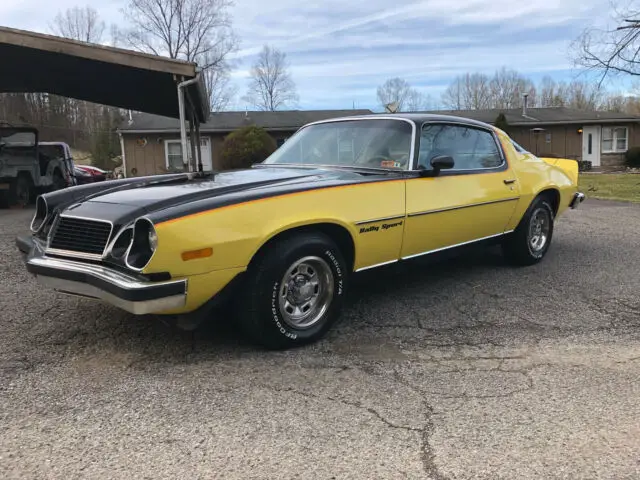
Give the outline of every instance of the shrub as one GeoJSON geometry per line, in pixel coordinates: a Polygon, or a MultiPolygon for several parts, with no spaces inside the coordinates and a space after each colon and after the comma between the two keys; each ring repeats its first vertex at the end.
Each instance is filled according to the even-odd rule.
{"type": "Polygon", "coordinates": [[[224,169],[231,169],[248,168],[253,164],[262,161],[275,151],[277,147],[275,140],[263,129],[256,126],[248,126],[230,133],[225,139],[222,146],[221,155],[224,169]]]}
{"type": "Polygon", "coordinates": [[[494,126],[500,129],[505,132],[508,132],[509,126],[506,117],[504,113],[500,113],[494,122],[494,126]]]}
{"type": "Polygon", "coordinates": [[[579,171],[590,171],[592,168],[592,162],[590,161],[578,161],[579,171]]]}
{"type": "Polygon", "coordinates": [[[625,154],[625,165],[630,168],[640,168],[640,147],[633,147],[629,148],[625,154]]]}

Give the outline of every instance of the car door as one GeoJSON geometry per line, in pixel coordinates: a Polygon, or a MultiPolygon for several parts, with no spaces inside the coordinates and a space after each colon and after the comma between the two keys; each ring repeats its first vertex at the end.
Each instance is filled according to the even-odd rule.
{"type": "Polygon", "coordinates": [[[439,174],[408,180],[406,184],[406,200],[407,216],[401,255],[405,259],[504,234],[506,226],[514,212],[519,196],[519,188],[514,174],[494,132],[488,128],[460,123],[425,123],[421,128],[418,165],[433,173],[430,161],[437,156],[451,156],[454,161],[453,169],[441,170],[439,174]]]}

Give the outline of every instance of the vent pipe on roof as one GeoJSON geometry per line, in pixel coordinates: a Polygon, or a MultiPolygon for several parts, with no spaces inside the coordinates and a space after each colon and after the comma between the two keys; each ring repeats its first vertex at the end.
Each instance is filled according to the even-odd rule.
{"type": "Polygon", "coordinates": [[[528,98],[528,93],[525,93],[523,96],[523,116],[527,116],[528,98]]]}

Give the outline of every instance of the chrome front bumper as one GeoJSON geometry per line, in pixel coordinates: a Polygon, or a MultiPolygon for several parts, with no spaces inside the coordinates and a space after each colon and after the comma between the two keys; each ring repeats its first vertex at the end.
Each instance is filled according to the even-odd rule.
{"type": "Polygon", "coordinates": [[[571,209],[575,209],[583,202],[585,198],[584,194],[580,192],[576,192],[573,197],[569,205],[571,209]]]}
{"type": "Polygon", "coordinates": [[[20,250],[27,255],[26,262],[27,270],[34,275],[39,283],[62,293],[102,300],[117,307],[137,315],[155,313],[183,307],[186,303],[187,285],[186,279],[157,282],[150,281],[104,266],[50,257],[42,254],[30,238],[22,238],[16,241],[20,250]]]}

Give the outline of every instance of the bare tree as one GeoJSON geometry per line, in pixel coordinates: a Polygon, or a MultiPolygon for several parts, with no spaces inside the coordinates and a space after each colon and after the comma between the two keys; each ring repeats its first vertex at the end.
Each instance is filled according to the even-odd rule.
{"type": "Polygon", "coordinates": [[[231,20],[227,10],[232,6],[232,0],[129,0],[123,12],[132,27],[121,32],[122,42],[137,50],[189,61],[206,58],[208,63],[199,66],[203,68],[217,67],[236,47],[237,42],[231,28],[231,20]]]}
{"type": "Polygon", "coordinates": [[[463,107],[462,83],[458,77],[452,82],[450,84],[442,95],[441,101],[445,109],[456,110],[461,110],[465,107],[463,107]]]}
{"type": "Polygon", "coordinates": [[[535,105],[536,90],[531,81],[514,70],[508,70],[504,67],[496,72],[490,81],[489,85],[490,91],[490,104],[491,108],[503,109],[516,108],[521,107],[523,95],[528,93],[528,98],[532,105],[535,105]]]}
{"type": "Polygon", "coordinates": [[[434,102],[430,96],[424,94],[412,86],[404,79],[396,77],[386,80],[383,84],[377,88],[377,101],[384,110],[388,107],[392,108],[394,112],[415,112],[424,110],[430,108],[434,102]]]}
{"type": "Polygon", "coordinates": [[[487,75],[479,73],[468,73],[454,79],[442,96],[442,102],[446,108],[455,109],[482,109],[491,108],[492,103],[491,94],[490,79],[487,75]]]}
{"type": "Polygon", "coordinates": [[[566,102],[566,106],[572,108],[586,110],[596,110],[601,107],[605,94],[599,83],[574,80],[568,84],[561,84],[559,94],[564,96],[566,102]]]}
{"type": "Polygon", "coordinates": [[[640,77],[640,7],[637,1],[626,2],[624,6],[613,4],[613,20],[617,27],[610,29],[587,28],[574,43],[573,47],[575,60],[578,65],[600,72],[600,86],[609,74],[626,74],[640,77]]]}
{"type": "Polygon", "coordinates": [[[417,92],[413,93],[411,86],[406,80],[397,77],[386,80],[377,90],[377,98],[380,105],[384,108],[393,104],[395,107],[395,111],[401,112],[405,110],[406,104],[409,101],[415,105],[416,101],[420,101],[417,92]]]}
{"type": "Polygon", "coordinates": [[[298,101],[298,97],[295,84],[288,71],[289,67],[285,53],[274,48],[265,45],[251,69],[251,77],[247,93],[243,99],[261,110],[272,111],[291,106],[298,101]]]}
{"type": "Polygon", "coordinates": [[[50,27],[53,33],[66,38],[92,43],[101,43],[105,29],[105,23],[99,19],[97,11],[90,6],[82,7],[75,6],[57,14],[53,22],[50,27]]]}
{"type": "Polygon", "coordinates": [[[547,75],[541,80],[537,90],[537,101],[536,105],[540,107],[553,107],[564,106],[566,102],[559,89],[557,82],[547,75]]]}
{"type": "Polygon", "coordinates": [[[228,73],[231,67],[229,60],[230,55],[237,47],[238,41],[231,28],[231,19],[228,11],[233,4],[232,0],[129,0],[123,12],[132,27],[111,35],[114,40],[139,51],[195,62],[203,69],[211,105],[214,110],[227,107],[234,94],[229,89],[228,73]]]}
{"type": "Polygon", "coordinates": [[[228,109],[237,93],[237,87],[231,83],[229,75],[226,70],[209,68],[204,73],[205,84],[209,95],[209,100],[211,111],[216,112],[222,111],[228,109]]]}
{"type": "Polygon", "coordinates": [[[406,107],[404,111],[411,112],[417,112],[423,110],[427,108],[427,99],[424,94],[413,88],[411,88],[406,96],[405,103],[406,107]]]}

